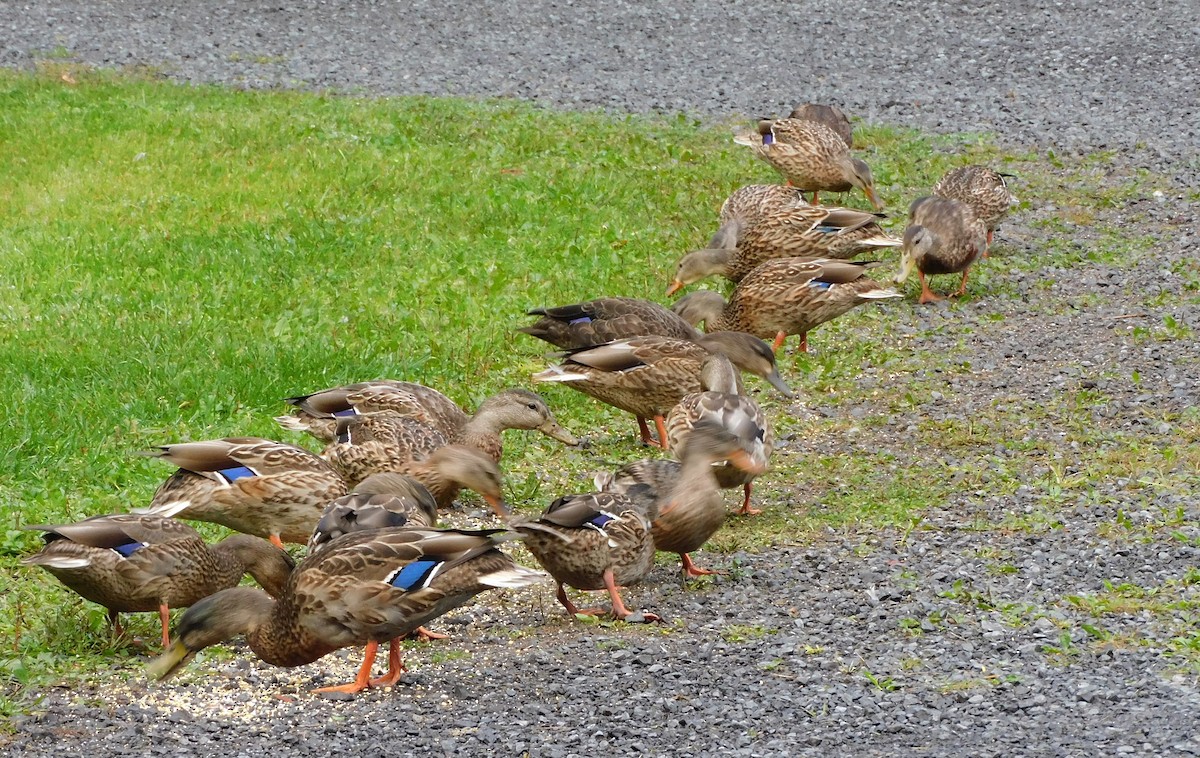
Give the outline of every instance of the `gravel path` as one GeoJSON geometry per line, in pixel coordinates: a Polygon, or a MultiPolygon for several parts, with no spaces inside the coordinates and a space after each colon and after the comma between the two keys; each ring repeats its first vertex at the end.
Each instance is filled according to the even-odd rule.
{"type": "MultiPolygon", "coordinates": [[[[12,756],[420,754],[574,756],[641,752],[653,755],[1198,755],[1200,687],[1170,654],[1181,627],[1200,645],[1195,619],[1200,507],[1193,496],[1143,480],[1103,480],[1064,499],[1033,481],[1006,497],[979,494],[969,482],[1014,457],[1043,456],[1034,470],[1068,479],[1087,475],[1087,455],[1064,441],[1073,419],[1055,418],[1003,433],[1006,443],[984,452],[906,449],[905,431],[928,419],[958,423],[1000,403],[1034,412],[1071,391],[1092,387],[1109,399],[1086,418],[1099,436],[1134,435],[1161,450],[1184,441],[1162,417],[1200,404],[1194,340],[1139,337],[1169,316],[1181,328],[1200,331],[1200,315],[1181,276],[1199,238],[1196,212],[1179,190],[1134,208],[1157,238],[1152,253],[1131,269],[1096,263],[1014,279],[1012,291],[956,307],[892,308],[899,330],[928,354],[970,356],[971,373],[915,377],[938,385],[937,396],[829,443],[836,451],[887,451],[938,476],[961,454],[962,485],[910,531],[832,532],[764,554],[705,557],[737,565],[734,575],[683,592],[668,566],[626,598],[667,618],[664,628],[589,626],[565,621],[546,588],[489,600],[446,619],[456,639],[411,653],[413,670],[394,692],[338,702],[305,695],[312,685],[350,676],[356,662],[347,652],[296,670],[271,669],[240,655],[229,661],[201,660],[179,685],[148,687],[135,667],[90,686],[51,690],[3,747],[12,756]],[[1158,589],[1155,597],[1179,607],[1097,617],[1082,596],[1111,597],[1122,583],[1158,589]],[[1166,539],[1171,523],[1193,539],[1166,539]]],[[[1155,2],[1033,4],[1026,2],[865,4],[528,2],[480,12],[449,2],[378,3],[226,3],[0,2],[0,64],[24,68],[59,50],[96,65],[150,64],[181,80],[252,86],[306,86],[365,92],[497,95],[537,99],[557,106],[693,112],[708,117],[785,111],[795,99],[833,100],[867,120],[948,131],[989,130],[1008,143],[1069,150],[1119,149],[1122,165],[1157,168],[1193,191],[1198,187],[1200,4],[1155,2]]],[[[1037,255],[1054,208],[1039,203],[1003,228],[991,270],[1003,279],[1003,255],[1037,255]]],[[[856,419],[888,412],[868,405],[848,410],[856,419]]],[[[821,454],[794,441],[780,455],[821,454]]],[[[866,369],[859,389],[888,379],[866,369]]],[[[1097,242],[1080,226],[1081,250],[1097,242]]]]}

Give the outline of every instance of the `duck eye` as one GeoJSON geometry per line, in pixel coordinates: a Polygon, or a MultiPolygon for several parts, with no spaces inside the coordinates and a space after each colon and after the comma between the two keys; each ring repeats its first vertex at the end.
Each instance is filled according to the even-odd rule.
{"type": "Polygon", "coordinates": [[[531,410],[536,410],[537,408],[536,404],[531,402],[527,404],[527,407],[531,410]]]}

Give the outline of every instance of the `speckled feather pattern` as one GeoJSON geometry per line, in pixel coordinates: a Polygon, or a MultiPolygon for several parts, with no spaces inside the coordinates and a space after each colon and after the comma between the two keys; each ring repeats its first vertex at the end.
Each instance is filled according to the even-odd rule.
{"type": "Polygon", "coordinates": [[[846,192],[854,187],[842,164],[849,158],[849,149],[844,140],[834,131],[821,123],[796,119],[777,119],[772,124],[773,142],[769,144],[751,144],[754,154],[779,171],[794,187],[806,191],[846,192]]]}
{"type": "Polygon", "coordinates": [[[378,380],[341,386],[287,399],[294,407],[292,416],[280,416],[275,419],[285,428],[298,431],[306,431],[324,442],[333,442],[336,437],[336,421],[329,414],[351,411],[361,414],[388,411],[411,418],[439,431],[452,442],[457,442],[470,417],[461,408],[441,392],[417,383],[388,380],[378,380]]]}
{"type": "Polygon", "coordinates": [[[916,267],[927,275],[955,273],[965,270],[980,257],[986,245],[986,226],[967,205],[958,201],[927,195],[914,201],[910,210],[909,227],[920,226],[932,233],[935,241],[933,247],[924,255],[916,259],[916,267]]]}
{"type": "Polygon", "coordinates": [[[719,212],[719,221],[721,225],[735,220],[747,225],[758,222],[763,217],[775,212],[788,210],[798,207],[810,207],[802,191],[797,188],[779,184],[757,184],[742,187],[732,193],[724,202],[719,212]]]}
{"type": "Polygon", "coordinates": [[[668,309],[652,301],[622,297],[608,297],[576,304],[532,310],[528,314],[541,316],[534,324],[517,330],[562,348],[570,349],[594,346],[617,340],[647,335],[656,335],[680,339],[693,339],[699,335],[694,328],[668,309]]]}
{"type": "Polygon", "coordinates": [[[962,202],[968,205],[989,231],[994,231],[1018,200],[1007,186],[1004,176],[990,168],[979,165],[969,165],[949,170],[935,185],[931,193],[937,196],[962,202]]]}

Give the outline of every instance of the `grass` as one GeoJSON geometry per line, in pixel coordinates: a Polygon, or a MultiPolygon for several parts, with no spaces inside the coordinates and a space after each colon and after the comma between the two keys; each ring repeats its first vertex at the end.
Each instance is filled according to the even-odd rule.
{"type": "MultiPolygon", "coordinates": [[[[254,93],[178,85],[59,63],[62,51],[48,51],[36,76],[0,71],[0,286],[0,397],[7,423],[1,427],[0,610],[0,710],[16,709],[23,686],[74,667],[85,676],[132,654],[107,636],[102,611],[16,561],[38,545],[23,524],[67,521],[144,505],[167,470],[131,452],[169,441],[239,435],[284,436],[271,420],[287,395],[375,377],[403,378],[436,386],[468,408],[506,386],[523,386],[546,363],[543,346],[513,331],[527,308],[610,295],[657,297],[679,255],[707,240],[721,199],[743,183],[777,181],[776,174],[730,142],[727,129],[683,118],[549,112],[518,102],[415,98],[358,98],[287,92],[254,93]]],[[[869,447],[889,413],[917,410],[945,376],[972,372],[966,346],[937,357],[919,352],[920,330],[900,333],[893,327],[907,303],[861,309],[813,333],[814,354],[785,360],[782,369],[812,407],[871,408],[866,416],[789,414],[769,398],[778,436],[791,439],[758,489],[768,514],[719,533],[711,547],[725,553],[807,540],[824,529],[916,528],[927,504],[945,502],[973,466],[971,457],[1029,423],[1020,402],[979,419],[922,422],[915,437],[968,458],[912,467],[898,451],[869,447]],[[806,445],[842,439],[865,441],[835,454],[810,455],[806,445]],[[858,381],[865,374],[881,377],[872,387],[858,381]]],[[[1000,149],[985,135],[929,136],[910,130],[868,125],[856,135],[899,232],[905,206],[954,164],[985,162],[1020,175],[1023,196],[1054,200],[1065,211],[1045,221],[1054,241],[1035,259],[1007,258],[1007,271],[1134,259],[1153,241],[1096,222],[1103,213],[1161,185],[1158,176],[1110,176],[1104,155],[1074,162],[1000,149]]],[[[586,473],[647,454],[632,443],[633,421],[564,388],[542,389],[565,426],[590,438],[590,449],[566,451],[540,436],[506,436],[507,495],[519,510],[534,511],[563,492],[588,487],[586,473]]],[[[1089,428],[1091,398],[1075,395],[1047,412],[1071,420],[1078,440],[1112,443],[1097,466],[1131,475],[1174,472],[1197,463],[1196,418],[1167,419],[1187,432],[1172,450],[1089,428]]],[[[1187,325],[1171,318],[1132,335],[1142,341],[1191,339],[1187,325]]],[[[991,481],[970,479],[972,486],[1004,493],[1029,480],[1025,460],[991,481]]],[[[1082,485],[1046,472],[1036,486],[1065,498],[1082,485]]],[[[983,267],[972,280],[991,295],[1013,286],[983,267]]],[[[153,640],[156,620],[146,614],[127,621],[133,632],[153,640]]],[[[1034,439],[1023,453],[1040,462],[1046,451],[1034,439]]],[[[864,198],[851,194],[843,202],[863,209],[864,198]]],[[[1179,273],[1200,282],[1194,266],[1179,273]]]]}

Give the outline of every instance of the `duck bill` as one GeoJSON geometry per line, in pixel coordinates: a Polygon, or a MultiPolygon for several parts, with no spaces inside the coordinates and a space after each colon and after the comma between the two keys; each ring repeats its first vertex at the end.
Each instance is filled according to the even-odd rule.
{"type": "Polygon", "coordinates": [[[878,196],[873,186],[865,186],[863,189],[866,196],[876,211],[882,210],[885,206],[878,196]]]}
{"type": "Polygon", "coordinates": [[[749,454],[743,450],[739,450],[729,457],[728,461],[737,468],[747,473],[754,474],[760,474],[766,471],[767,466],[755,462],[749,454]]]}
{"type": "Polygon", "coordinates": [[[152,678],[159,680],[166,680],[173,676],[185,667],[195,655],[195,651],[191,651],[179,641],[175,641],[166,651],[147,666],[147,671],[152,678]]]}
{"type": "Polygon", "coordinates": [[[893,279],[893,283],[898,284],[903,284],[911,273],[915,265],[915,260],[909,251],[905,250],[901,255],[900,266],[900,270],[893,279]]]}
{"type": "Polygon", "coordinates": [[[794,397],[794,394],[782,378],[777,369],[773,369],[772,372],[765,377],[767,381],[784,395],[789,398],[794,397]]]}
{"type": "Polygon", "coordinates": [[[499,495],[491,494],[483,494],[484,499],[501,520],[507,520],[512,514],[510,510],[503,500],[499,495]]]}
{"type": "Polygon", "coordinates": [[[672,296],[684,288],[686,285],[677,279],[673,280],[666,292],[666,296],[672,296]]]}
{"type": "Polygon", "coordinates": [[[579,440],[563,428],[554,420],[550,420],[538,427],[537,430],[548,436],[569,446],[578,446],[579,440]]]}

